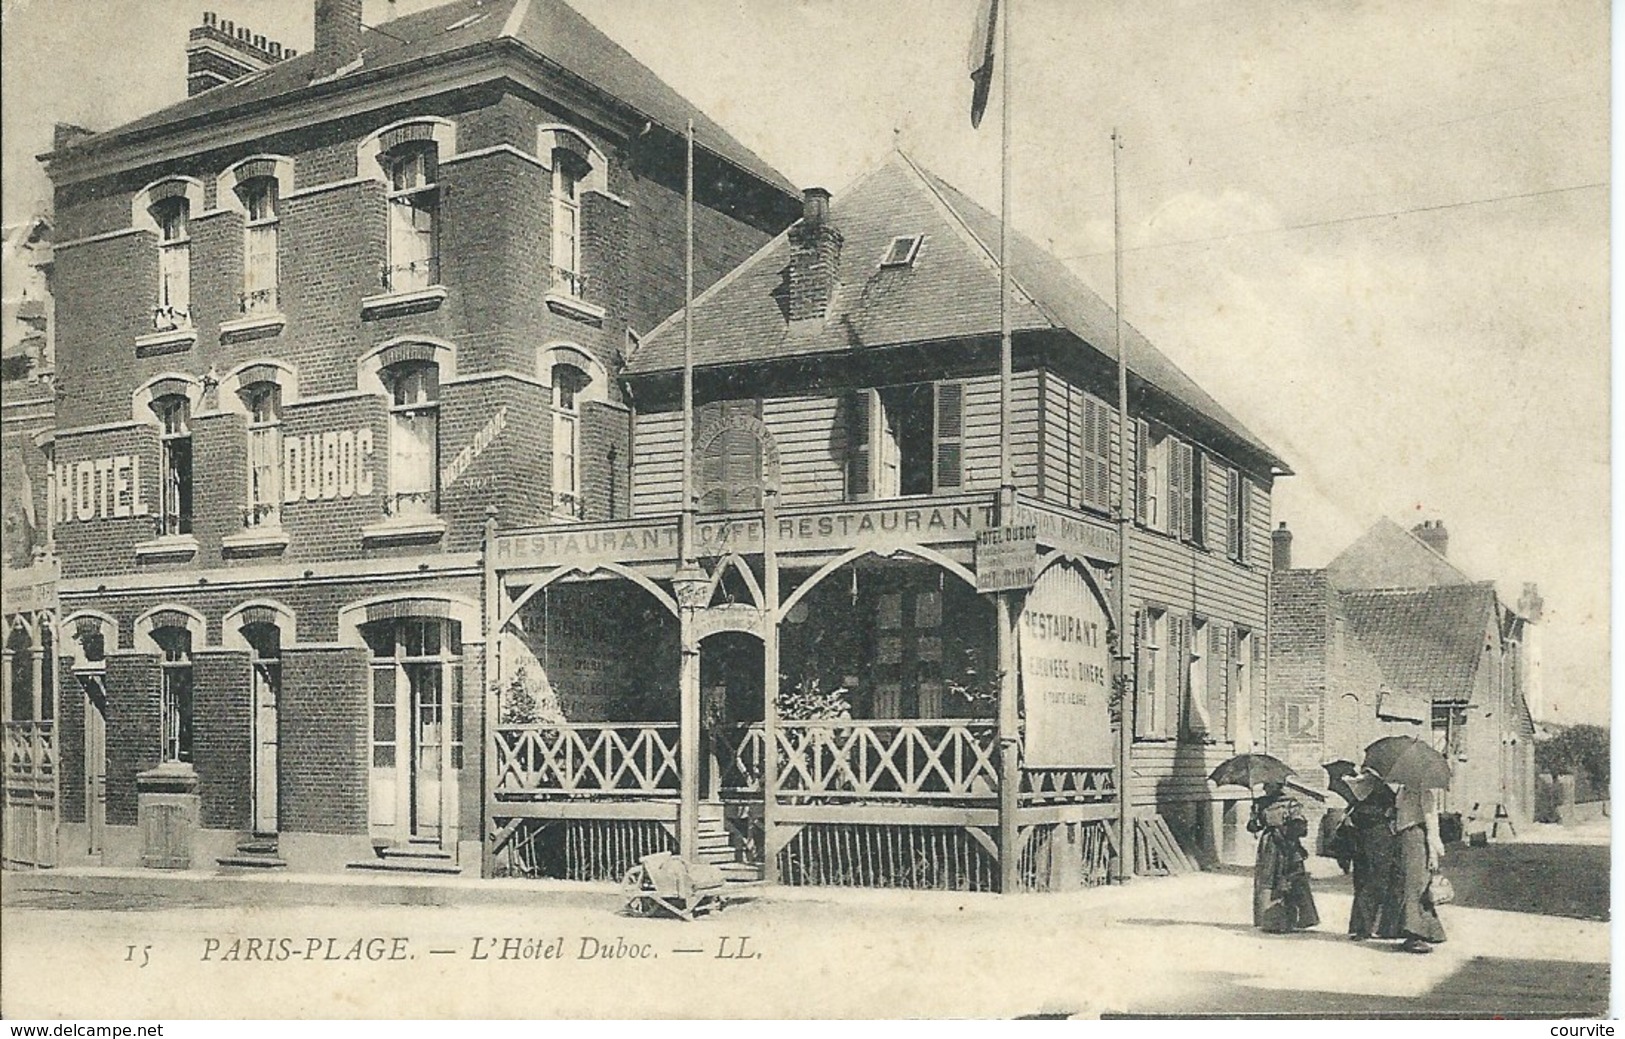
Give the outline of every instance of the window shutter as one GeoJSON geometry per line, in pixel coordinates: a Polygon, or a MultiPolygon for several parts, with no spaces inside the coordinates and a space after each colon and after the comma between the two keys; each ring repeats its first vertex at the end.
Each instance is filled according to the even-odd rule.
{"type": "Polygon", "coordinates": [[[1208,461],[1205,453],[1198,450],[1193,452],[1194,460],[1191,487],[1192,491],[1191,508],[1191,539],[1198,545],[1205,545],[1207,533],[1207,497],[1208,461]]]}
{"type": "Polygon", "coordinates": [[[1148,631],[1148,618],[1145,611],[1138,611],[1134,618],[1134,647],[1137,664],[1134,687],[1134,736],[1145,737],[1152,733],[1151,691],[1147,686],[1147,676],[1149,668],[1148,651],[1146,646],[1148,631]]]}
{"type": "Polygon", "coordinates": [[[1228,641],[1226,629],[1216,624],[1210,626],[1209,666],[1207,684],[1209,715],[1213,725],[1213,736],[1234,740],[1231,722],[1233,717],[1227,697],[1228,681],[1228,641]]]}
{"type": "MultiPolygon", "coordinates": [[[[726,476],[725,464],[724,437],[717,437],[697,459],[697,485],[695,489],[699,496],[699,509],[703,512],[723,511],[727,504],[725,491],[720,485],[726,476]]],[[[712,402],[696,407],[693,425],[693,435],[697,443],[722,420],[724,402],[712,402]]]]}
{"type": "Polygon", "coordinates": [[[938,491],[961,488],[963,484],[963,384],[955,382],[935,383],[935,459],[936,487],[938,491]]]}
{"type": "Polygon", "coordinates": [[[1189,541],[1193,535],[1193,493],[1194,463],[1192,446],[1182,441],[1174,441],[1175,466],[1174,481],[1175,489],[1171,497],[1177,504],[1177,535],[1189,541]]]}
{"type": "Polygon", "coordinates": [[[1250,519],[1250,481],[1238,472],[1236,484],[1237,488],[1237,546],[1235,556],[1238,561],[1247,562],[1249,557],[1250,519]]]}
{"type": "Polygon", "coordinates": [[[1136,520],[1143,525],[1148,523],[1148,508],[1149,478],[1148,473],[1150,442],[1150,431],[1148,423],[1139,419],[1136,424],[1136,520]]]}
{"type": "Polygon", "coordinates": [[[1240,559],[1240,529],[1241,525],[1240,510],[1240,483],[1238,471],[1231,469],[1227,471],[1227,526],[1228,554],[1235,559],[1240,559]]]}
{"type": "Polygon", "coordinates": [[[1109,507],[1110,483],[1108,464],[1110,445],[1110,413],[1103,403],[1089,396],[1084,396],[1082,423],[1082,504],[1104,510],[1109,507]]]}
{"type": "Polygon", "coordinates": [[[872,470],[872,391],[862,390],[848,396],[846,429],[847,443],[847,500],[869,500],[873,495],[872,470]]]}
{"type": "Polygon", "coordinates": [[[1183,708],[1188,695],[1190,663],[1190,635],[1188,618],[1171,614],[1168,618],[1168,637],[1169,649],[1167,656],[1170,666],[1169,681],[1166,689],[1165,736],[1179,736],[1184,714],[1183,708]]]}
{"type": "MultiPolygon", "coordinates": [[[[724,432],[721,437],[723,478],[725,482],[725,508],[731,511],[752,510],[761,508],[761,455],[756,437],[747,429],[733,428],[724,432]]],[[[760,419],[761,401],[753,399],[723,402],[721,413],[724,419],[741,416],[760,419]]]]}

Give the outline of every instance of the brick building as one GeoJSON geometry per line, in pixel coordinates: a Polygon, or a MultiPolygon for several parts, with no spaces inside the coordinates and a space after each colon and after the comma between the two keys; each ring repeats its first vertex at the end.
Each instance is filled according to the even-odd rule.
{"type": "Polygon", "coordinates": [[[1360,762],[1365,746],[1385,735],[1404,734],[1427,740],[1449,757],[1455,774],[1443,809],[1461,815],[1467,832],[1491,829],[1499,809],[1515,821],[1529,821],[1533,807],[1533,723],[1526,697],[1530,671],[1525,646],[1534,621],[1501,603],[1491,582],[1475,582],[1448,559],[1448,530],[1433,520],[1409,530],[1383,518],[1325,568],[1316,570],[1291,569],[1289,530],[1276,530],[1276,569],[1271,587],[1270,718],[1264,745],[1314,783],[1324,786],[1323,763],[1341,759],[1360,762]]]}
{"type": "Polygon", "coordinates": [[[481,820],[484,631],[480,545],[488,514],[506,526],[606,520],[631,514],[632,414],[618,376],[637,338],[682,304],[685,122],[696,121],[696,273],[701,288],[741,262],[795,219],[800,197],[787,182],[559,0],[462,0],[366,29],[359,0],[316,0],[314,48],[302,55],[209,15],[188,39],[188,98],[136,122],[97,134],[66,128],[45,163],[55,187],[58,392],[50,500],[61,567],[60,783],[64,858],[129,864],[141,858],[137,789],[197,790],[201,829],[192,857],[305,868],[392,864],[403,847],[438,870],[476,869],[481,820]]]}

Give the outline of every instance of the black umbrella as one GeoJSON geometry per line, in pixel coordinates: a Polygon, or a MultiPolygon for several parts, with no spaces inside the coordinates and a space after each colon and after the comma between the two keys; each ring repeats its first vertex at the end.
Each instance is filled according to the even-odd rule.
{"type": "Polygon", "coordinates": [[[1389,783],[1428,789],[1444,789],[1450,787],[1451,771],[1447,759],[1430,745],[1410,736],[1392,736],[1380,739],[1368,746],[1362,768],[1374,773],[1389,783]]]}
{"type": "Polygon", "coordinates": [[[1322,765],[1328,776],[1328,789],[1340,796],[1352,806],[1360,799],[1348,783],[1349,777],[1359,774],[1359,769],[1353,762],[1346,760],[1337,760],[1322,765]]]}
{"type": "Polygon", "coordinates": [[[1210,775],[1210,780],[1218,786],[1238,785],[1250,788],[1265,783],[1285,783],[1288,776],[1295,775],[1295,770],[1275,757],[1265,754],[1250,753],[1238,755],[1220,764],[1210,775]]]}

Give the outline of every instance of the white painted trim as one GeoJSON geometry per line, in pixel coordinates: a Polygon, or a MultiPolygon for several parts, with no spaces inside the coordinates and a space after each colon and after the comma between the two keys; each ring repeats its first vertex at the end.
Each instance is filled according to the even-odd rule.
{"type": "Polygon", "coordinates": [[[440,163],[456,155],[456,123],[449,119],[436,116],[416,116],[396,121],[379,128],[363,139],[357,147],[357,176],[388,185],[387,173],[378,159],[382,152],[381,141],[383,136],[395,130],[414,125],[427,125],[431,127],[431,137],[437,148],[436,163],[440,163]]]}
{"type": "Polygon", "coordinates": [[[448,528],[446,521],[439,515],[417,519],[401,519],[391,518],[379,523],[363,526],[361,533],[362,544],[396,542],[437,541],[443,538],[448,528]]]}
{"type": "Polygon", "coordinates": [[[176,611],[188,617],[187,629],[193,636],[193,650],[207,647],[206,634],[207,626],[204,616],[192,608],[172,603],[162,603],[146,611],[137,617],[133,624],[134,639],[133,646],[138,651],[148,653],[161,653],[161,649],[152,636],[154,630],[153,615],[163,611],[176,611]]]}
{"type": "Polygon", "coordinates": [[[82,644],[72,634],[80,620],[89,619],[97,621],[104,641],[104,653],[109,655],[118,649],[118,625],[114,618],[102,611],[90,609],[79,609],[59,621],[57,644],[59,657],[63,648],[71,645],[75,671],[87,671],[100,670],[104,661],[92,662],[81,658],[82,644]]]}
{"type": "Polygon", "coordinates": [[[429,557],[397,557],[380,560],[352,560],[327,563],[285,562],[261,565],[189,570],[185,572],[139,573],[67,579],[59,582],[59,597],[88,598],[116,594],[196,594],[200,588],[199,579],[206,579],[208,590],[263,588],[284,590],[291,584],[299,582],[321,584],[353,582],[414,581],[452,578],[461,576],[478,577],[483,573],[478,552],[454,553],[433,552],[429,557]]]}
{"type": "Polygon", "coordinates": [[[440,166],[444,166],[476,158],[505,153],[510,154],[540,168],[545,171],[549,170],[548,166],[536,156],[525,152],[509,144],[504,143],[458,154],[447,159],[438,161],[440,166]]]}
{"type": "Polygon", "coordinates": [[[220,323],[219,336],[224,338],[262,329],[272,328],[281,329],[286,325],[286,316],[279,312],[276,313],[253,315],[220,323]]]}
{"type": "Polygon", "coordinates": [[[384,352],[402,345],[424,345],[433,348],[436,354],[435,362],[439,367],[437,378],[454,378],[457,372],[456,359],[456,348],[453,343],[437,337],[421,335],[396,336],[370,349],[357,360],[358,391],[388,397],[390,392],[381,379],[382,366],[380,359],[384,352]]]}
{"type": "Polygon", "coordinates": [[[216,177],[216,204],[220,211],[231,211],[246,217],[246,208],[236,190],[237,182],[235,171],[248,163],[269,160],[275,164],[276,170],[273,176],[277,183],[278,201],[287,198],[293,191],[295,172],[294,159],[283,155],[262,153],[246,157],[229,166],[216,177]]]}
{"type": "Polygon", "coordinates": [[[631,202],[612,192],[606,189],[591,188],[584,190],[584,194],[595,194],[603,197],[609,201],[628,209],[632,207],[631,202]]]}
{"type": "Polygon", "coordinates": [[[384,395],[379,392],[363,390],[352,390],[303,397],[298,400],[290,402],[284,402],[284,407],[300,407],[323,404],[337,403],[351,400],[376,398],[384,395]]]}
{"type": "Polygon", "coordinates": [[[565,123],[546,123],[538,125],[536,137],[536,153],[545,169],[552,170],[552,154],[558,147],[558,135],[565,134],[574,138],[586,145],[592,157],[588,175],[582,179],[580,188],[583,192],[592,191],[607,192],[607,178],[608,162],[605,154],[587,133],[579,128],[565,123]]]}
{"type": "Polygon", "coordinates": [[[160,536],[137,544],[132,548],[138,560],[172,558],[178,560],[184,557],[194,557],[199,549],[199,544],[194,535],[186,534],[160,536]]]}
{"type": "Polygon", "coordinates": [[[396,292],[388,292],[364,297],[361,302],[361,311],[364,319],[374,313],[388,310],[413,308],[422,310],[436,309],[450,294],[444,285],[433,285],[422,289],[396,292]]]}
{"type": "Polygon", "coordinates": [[[289,192],[281,197],[283,201],[300,198],[344,188],[368,184],[375,182],[373,178],[359,176],[300,188],[289,192]]]}
{"type": "Polygon", "coordinates": [[[289,534],[282,528],[250,528],[238,533],[225,535],[221,538],[221,548],[223,553],[251,553],[257,551],[267,553],[273,550],[279,551],[285,549],[290,542],[289,534]]]}
{"type": "Polygon", "coordinates": [[[133,226],[52,244],[53,250],[58,251],[75,247],[143,233],[144,229],[139,227],[133,226]]]}
{"type": "Polygon", "coordinates": [[[195,177],[170,175],[151,182],[138,191],[131,199],[131,227],[159,234],[160,229],[150,212],[153,190],[159,186],[175,182],[181,182],[187,185],[185,194],[188,204],[188,218],[194,213],[200,214],[204,212],[205,187],[202,181],[195,177]]]}
{"type": "Polygon", "coordinates": [[[595,322],[602,322],[608,312],[602,307],[588,302],[578,297],[555,291],[546,291],[543,298],[550,310],[568,316],[595,322]]]}
{"type": "Polygon", "coordinates": [[[607,402],[608,370],[589,352],[574,342],[556,339],[545,344],[537,349],[537,363],[538,375],[548,389],[552,389],[551,377],[553,367],[558,364],[565,364],[583,371],[588,376],[589,382],[580,400],[595,402],[607,402]]]}
{"type": "Polygon", "coordinates": [[[183,342],[194,345],[198,337],[196,326],[189,325],[182,328],[173,329],[136,337],[134,344],[138,351],[144,347],[164,346],[183,342]]]}
{"type": "Polygon", "coordinates": [[[132,393],[132,419],[137,425],[160,426],[157,416],[150,410],[154,399],[151,392],[153,386],[160,382],[174,379],[184,381],[188,387],[186,394],[192,412],[197,412],[200,408],[203,391],[201,381],[196,377],[185,373],[171,371],[155,375],[144,382],[132,393]]]}
{"type": "Polygon", "coordinates": [[[154,423],[132,420],[78,427],[57,429],[54,434],[58,440],[69,437],[143,428],[150,427],[154,423]]]}
{"type": "MultiPolygon", "coordinates": [[[[354,602],[340,608],[337,615],[337,628],[341,644],[351,648],[367,648],[359,629],[364,623],[367,607],[406,600],[426,600],[444,603],[449,607],[450,619],[458,622],[464,632],[481,632],[481,608],[471,600],[444,592],[426,591],[421,593],[395,592],[354,602]]],[[[466,644],[468,639],[461,639],[466,644]]]]}
{"type": "Polygon", "coordinates": [[[440,380],[440,386],[471,384],[508,379],[546,390],[551,388],[548,384],[536,375],[530,375],[511,369],[498,369],[496,370],[459,375],[453,378],[440,380]]]}
{"type": "Polygon", "coordinates": [[[222,647],[246,650],[250,648],[242,633],[242,625],[234,621],[250,608],[266,608],[278,614],[278,627],[291,642],[296,638],[296,624],[294,612],[282,603],[271,599],[256,599],[244,602],[225,613],[222,618],[222,647]]]}

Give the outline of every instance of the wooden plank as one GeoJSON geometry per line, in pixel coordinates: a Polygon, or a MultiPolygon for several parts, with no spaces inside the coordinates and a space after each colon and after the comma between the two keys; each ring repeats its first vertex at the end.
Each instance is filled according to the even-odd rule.
{"type": "Polygon", "coordinates": [[[515,801],[494,799],[487,802],[486,811],[487,817],[493,819],[508,819],[527,818],[580,820],[603,819],[632,819],[656,821],[676,821],[678,805],[675,801],[654,800],[644,801],[515,801]]]}
{"type": "Polygon", "coordinates": [[[805,805],[783,804],[778,809],[778,821],[788,824],[896,824],[926,826],[996,826],[998,814],[996,808],[971,808],[960,806],[892,804],[836,805],[805,805]]]}

